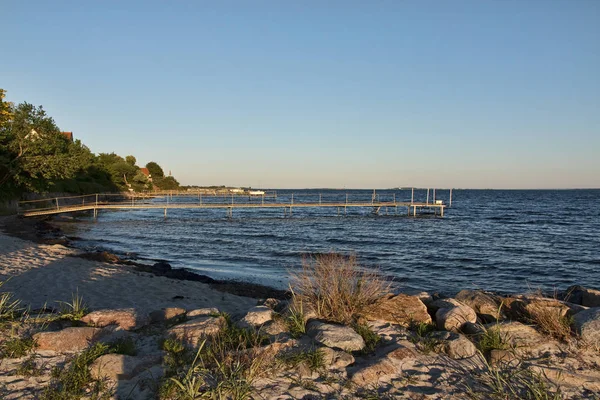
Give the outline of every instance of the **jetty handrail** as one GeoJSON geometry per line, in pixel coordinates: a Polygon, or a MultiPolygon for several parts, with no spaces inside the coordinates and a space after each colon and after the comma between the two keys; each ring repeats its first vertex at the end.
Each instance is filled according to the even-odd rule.
{"type": "MultiPolygon", "coordinates": [[[[417,207],[432,208],[440,208],[449,207],[445,201],[436,196],[435,188],[431,197],[429,188],[421,201],[415,200],[415,191],[411,188],[410,200],[403,200],[399,194],[401,190],[396,189],[367,195],[363,192],[350,193],[341,191],[329,192],[319,192],[315,191],[298,193],[288,192],[270,197],[265,194],[254,195],[231,193],[220,193],[207,195],[203,192],[187,193],[184,195],[176,195],[177,191],[163,191],[164,195],[160,195],[156,191],[154,196],[148,192],[95,193],[84,195],[58,196],[29,200],[23,200],[18,203],[18,213],[24,215],[42,215],[91,210],[96,214],[98,209],[149,209],[164,208],[166,213],[167,208],[268,208],[279,207],[290,209],[300,207],[338,207],[345,211],[346,207],[373,207],[378,212],[383,207],[412,207],[415,214],[417,207]]],[[[449,204],[452,204],[452,191],[450,190],[449,204]]]]}

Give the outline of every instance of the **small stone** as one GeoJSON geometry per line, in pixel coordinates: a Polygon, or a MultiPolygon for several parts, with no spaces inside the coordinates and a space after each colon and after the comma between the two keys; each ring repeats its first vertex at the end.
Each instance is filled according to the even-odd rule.
{"type": "Polygon", "coordinates": [[[324,363],[332,370],[341,370],[347,367],[355,362],[355,358],[350,354],[344,351],[336,350],[332,349],[328,347],[323,347],[318,350],[323,353],[324,359],[324,363]]]}
{"type": "Polygon", "coordinates": [[[94,311],[84,316],[81,321],[89,325],[92,325],[96,327],[104,327],[110,325],[116,325],[125,330],[131,330],[138,329],[148,324],[150,321],[149,316],[138,313],[133,307],[128,309],[110,309],[94,311]]]}
{"type": "Polygon", "coordinates": [[[463,326],[467,322],[475,323],[477,320],[477,315],[473,309],[464,305],[460,305],[450,308],[441,308],[436,311],[436,321],[438,328],[450,331],[459,331],[463,326]]]}
{"type": "Polygon", "coordinates": [[[575,314],[574,319],[574,326],[576,331],[584,341],[593,346],[598,347],[600,346],[600,307],[595,307],[575,314]]]}
{"type": "Polygon", "coordinates": [[[311,321],[307,327],[308,334],[316,341],[328,347],[341,349],[347,351],[358,351],[363,349],[365,345],[363,338],[351,328],[347,326],[330,324],[317,321],[311,321]]]}
{"type": "Polygon", "coordinates": [[[199,345],[201,340],[207,337],[213,336],[219,333],[225,325],[225,319],[222,317],[214,317],[207,316],[203,317],[198,317],[190,321],[174,326],[167,331],[167,336],[172,336],[190,346],[195,347],[199,345]]]}
{"type": "Polygon", "coordinates": [[[389,294],[381,299],[377,302],[366,309],[363,314],[364,318],[371,321],[377,320],[407,326],[416,323],[432,323],[431,316],[428,314],[426,305],[417,297],[403,294],[395,295],[389,294]]]}
{"type": "Polygon", "coordinates": [[[100,340],[104,335],[103,330],[99,328],[87,327],[73,327],[54,332],[42,332],[32,335],[37,344],[37,350],[49,350],[59,352],[67,352],[84,350],[92,344],[100,340]]]}
{"type": "Polygon", "coordinates": [[[182,318],[186,314],[186,310],[182,308],[176,307],[169,307],[167,308],[163,308],[160,310],[156,310],[150,313],[150,318],[151,322],[156,323],[162,323],[178,318],[182,318]]]}
{"type": "Polygon", "coordinates": [[[203,316],[214,316],[219,314],[219,310],[218,309],[213,307],[214,308],[203,308],[192,310],[187,312],[186,316],[189,318],[193,318],[203,316]]]}
{"type": "Polygon", "coordinates": [[[240,322],[240,325],[247,327],[257,327],[262,325],[272,320],[272,316],[273,310],[266,306],[257,306],[250,309],[245,316],[240,322]]]}

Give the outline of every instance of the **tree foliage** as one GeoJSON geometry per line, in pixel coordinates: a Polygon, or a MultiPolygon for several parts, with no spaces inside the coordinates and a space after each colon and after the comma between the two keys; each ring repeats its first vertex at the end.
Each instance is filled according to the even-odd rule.
{"type": "MultiPolygon", "coordinates": [[[[35,106],[26,102],[16,105],[5,101],[5,90],[0,89],[0,199],[13,198],[27,192],[41,193],[50,192],[88,193],[108,191],[125,191],[130,190],[141,191],[153,189],[153,185],[136,165],[137,159],[130,154],[125,159],[114,153],[101,153],[96,156],[78,140],[73,141],[63,136],[55,122],[41,106],[35,106]]],[[[173,177],[164,178],[163,169],[155,162],[150,162],[147,166],[153,176],[157,177],[160,189],[165,186],[172,190],[180,185],[173,177]]]]}
{"type": "Polygon", "coordinates": [[[162,168],[156,162],[152,161],[148,163],[147,162],[146,167],[150,173],[153,178],[160,178],[164,177],[164,172],[162,168]]]}

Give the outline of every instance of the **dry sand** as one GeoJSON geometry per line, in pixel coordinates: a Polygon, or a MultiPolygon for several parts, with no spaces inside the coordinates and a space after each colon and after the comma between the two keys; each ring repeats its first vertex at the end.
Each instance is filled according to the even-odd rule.
{"type": "Polygon", "coordinates": [[[126,308],[133,307],[142,312],[149,312],[166,307],[176,306],[188,309],[211,307],[230,313],[243,312],[256,304],[256,299],[219,292],[200,282],[183,281],[170,279],[136,271],[131,267],[91,261],[74,257],[79,251],[60,245],[39,244],[0,233],[0,280],[7,281],[0,290],[14,293],[15,297],[36,310],[45,306],[59,308],[61,302],[70,302],[74,293],[79,293],[91,310],[107,308],[126,308]]]}

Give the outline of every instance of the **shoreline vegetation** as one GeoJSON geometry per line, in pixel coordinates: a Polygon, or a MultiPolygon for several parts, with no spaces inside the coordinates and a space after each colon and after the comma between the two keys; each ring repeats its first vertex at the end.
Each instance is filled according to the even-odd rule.
{"type": "Polygon", "coordinates": [[[376,272],[363,270],[354,259],[337,254],[320,255],[305,261],[302,269],[292,276],[288,293],[277,298],[255,288],[222,290],[213,282],[169,276],[167,265],[141,266],[104,254],[86,254],[58,243],[40,240],[39,234],[53,228],[43,222],[2,217],[0,241],[0,397],[7,399],[264,399],[356,399],[563,399],[597,399],[600,391],[600,290],[576,286],[553,294],[535,292],[505,296],[480,290],[463,290],[450,298],[424,292],[416,295],[391,293],[389,285],[376,272]]]}

